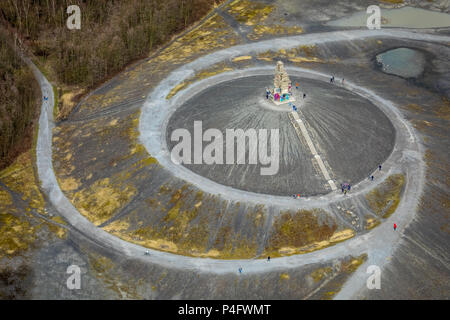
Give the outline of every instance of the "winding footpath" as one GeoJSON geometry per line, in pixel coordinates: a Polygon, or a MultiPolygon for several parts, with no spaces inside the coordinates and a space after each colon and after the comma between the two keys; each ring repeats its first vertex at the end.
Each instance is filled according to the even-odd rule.
{"type": "MultiPolygon", "coordinates": [[[[352,276],[346,283],[336,298],[341,299],[351,298],[357,290],[365,286],[367,276],[365,272],[368,265],[376,265],[382,268],[402,239],[402,230],[413,219],[424,180],[423,151],[415,136],[414,131],[391,102],[384,99],[368,89],[360,87],[346,79],[347,88],[374,101],[390,117],[397,129],[401,128],[393,154],[387,161],[398,161],[411,174],[407,174],[405,192],[395,214],[380,225],[369,232],[330,247],[310,253],[272,259],[268,262],[264,260],[249,259],[245,260],[219,260],[207,258],[195,258],[149,249],[151,255],[144,255],[146,248],[125,241],[102,230],[83,217],[63,193],[57,182],[52,163],[52,137],[54,100],[52,86],[33,63],[27,60],[41,87],[42,95],[50,98],[42,102],[36,153],[38,174],[42,188],[53,205],[75,230],[104,247],[124,255],[166,268],[188,270],[217,274],[237,273],[239,267],[243,268],[243,273],[256,273],[287,270],[314,263],[323,262],[351,255],[355,257],[367,252],[368,260],[352,276]],[[393,218],[400,227],[396,232],[392,232],[393,218]]],[[[171,88],[199,70],[221,61],[238,55],[266,51],[270,49],[287,49],[301,45],[369,38],[397,38],[426,41],[450,42],[450,37],[419,33],[398,29],[394,30],[361,30],[320,33],[273,39],[225,49],[200,58],[176,70],[160,83],[148,97],[142,109],[139,127],[141,134],[140,140],[147,148],[150,154],[160,160],[166,157],[163,142],[166,131],[160,131],[173,108],[169,108],[195,87],[205,83],[201,81],[179,93],[168,102],[165,98],[171,88]],[[152,109],[158,106],[162,103],[166,103],[165,114],[152,114],[152,109]],[[159,152],[154,153],[155,141],[159,152]]],[[[271,202],[289,206],[289,201],[283,197],[276,197],[254,194],[249,201],[259,203],[263,197],[271,202]]],[[[322,200],[332,201],[338,194],[332,192],[324,198],[305,200],[304,205],[314,206],[322,200]]],[[[301,74],[321,79],[325,76],[315,71],[299,69],[295,71],[301,74]]],[[[208,181],[201,180],[197,182],[201,189],[208,191],[208,181]]],[[[224,74],[214,78],[219,81],[234,75],[224,74]]],[[[172,173],[176,176],[183,175],[178,170],[183,170],[181,165],[172,173]]],[[[234,197],[233,190],[227,189],[225,196],[234,197]]],[[[365,192],[367,187],[361,186],[356,192],[365,192]]],[[[253,70],[258,73],[266,70],[253,70]]],[[[298,208],[300,202],[294,202],[298,208]]],[[[390,173],[395,171],[393,165],[390,173]]]]}

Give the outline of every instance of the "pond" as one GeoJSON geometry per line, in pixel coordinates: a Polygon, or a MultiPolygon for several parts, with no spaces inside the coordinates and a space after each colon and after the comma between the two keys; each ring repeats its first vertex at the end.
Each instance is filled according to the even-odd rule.
{"type": "Polygon", "coordinates": [[[391,50],[387,51],[376,56],[376,60],[381,66],[383,72],[400,76],[405,78],[416,77],[420,75],[423,72],[425,64],[425,56],[419,51],[407,48],[398,48],[391,50]]]}

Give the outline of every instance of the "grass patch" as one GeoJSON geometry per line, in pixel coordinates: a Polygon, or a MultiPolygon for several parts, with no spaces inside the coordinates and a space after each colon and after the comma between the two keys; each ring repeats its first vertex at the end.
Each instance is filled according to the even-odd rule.
{"type": "Polygon", "coordinates": [[[262,3],[246,0],[235,0],[226,7],[228,13],[232,15],[238,22],[247,25],[253,25],[262,23],[269,15],[274,9],[274,6],[268,5],[262,3]]]}
{"type": "Polygon", "coordinates": [[[209,68],[197,72],[194,76],[187,79],[175,86],[169,93],[166,97],[167,101],[179,92],[195,82],[221,73],[234,70],[232,68],[227,66],[225,63],[221,62],[213,65],[209,68]]]}
{"type": "Polygon", "coordinates": [[[337,230],[338,226],[335,222],[319,222],[319,215],[327,216],[326,211],[315,209],[313,210],[300,210],[294,213],[289,212],[283,212],[275,218],[272,229],[272,232],[264,252],[263,256],[270,256],[277,257],[295,254],[305,253],[321,249],[326,247],[348,239],[354,236],[355,232],[351,229],[337,230]]]}
{"type": "Polygon", "coordinates": [[[393,214],[398,206],[405,181],[405,176],[402,174],[395,174],[390,176],[378,187],[367,194],[366,197],[370,208],[379,216],[386,218],[393,214]]]}
{"type": "Polygon", "coordinates": [[[299,34],[303,33],[303,29],[301,27],[297,26],[288,27],[280,25],[274,24],[276,25],[261,25],[257,24],[253,29],[252,33],[248,34],[247,37],[251,40],[257,40],[266,35],[290,35],[299,34]]]}
{"type": "Polygon", "coordinates": [[[321,281],[323,278],[327,277],[333,273],[333,269],[330,267],[323,267],[325,268],[320,268],[315,270],[310,274],[314,281],[317,282],[321,281]]]}
{"type": "MultiPolygon", "coordinates": [[[[320,293],[320,299],[328,300],[333,298],[342,288],[345,282],[350,276],[352,274],[367,260],[367,254],[363,254],[357,257],[351,257],[347,259],[342,262],[340,270],[340,274],[335,274],[335,277],[329,281],[323,289],[322,293],[320,293]]],[[[324,274],[324,276],[331,276],[333,272],[324,274]]]]}
{"type": "Polygon", "coordinates": [[[365,228],[366,230],[370,230],[374,228],[380,224],[381,223],[380,220],[374,218],[370,218],[366,220],[365,224],[365,228]]]}

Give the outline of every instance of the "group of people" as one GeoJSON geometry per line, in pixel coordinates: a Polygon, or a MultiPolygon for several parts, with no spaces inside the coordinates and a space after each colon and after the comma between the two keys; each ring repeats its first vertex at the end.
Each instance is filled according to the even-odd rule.
{"type": "MultiPolygon", "coordinates": [[[[374,175],[370,175],[369,178],[369,180],[373,181],[374,179],[374,175]]],[[[381,171],[382,165],[381,167],[381,163],[378,167],[379,171],[381,171]]]]}
{"type": "MultiPolygon", "coordinates": [[[[271,92],[267,87],[266,89],[266,99],[272,98],[272,96],[275,101],[288,101],[291,93],[289,90],[289,93],[284,93],[282,94],[278,92],[271,92]]],[[[289,88],[290,90],[290,87],[289,88]]]]}
{"type": "MultiPolygon", "coordinates": [[[[274,99],[277,100],[283,101],[284,100],[289,100],[289,94],[285,94],[281,95],[279,93],[275,93],[274,95],[274,99]]],[[[267,100],[272,97],[273,93],[266,87],[266,98],[267,100]]],[[[297,81],[295,85],[297,90],[299,89],[299,85],[297,81]]],[[[306,93],[303,93],[303,99],[307,98],[306,97],[306,93]]],[[[295,106],[294,104],[294,111],[296,111],[295,106]]],[[[289,102],[289,106],[291,106],[291,102],[289,102]]],[[[289,86],[289,88],[290,90],[291,86],[289,86]]]]}
{"type": "MultiPolygon", "coordinates": [[[[330,81],[330,83],[334,83],[335,81],[335,77],[333,76],[335,75],[331,76],[330,81]]],[[[341,83],[344,84],[344,78],[342,78],[341,83]]]]}
{"type": "Polygon", "coordinates": [[[351,189],[351,185],[347,183],[344,183],[342,184],[341,185],[342,194],[343,192],[345,196],[348,190],[349,192],[351,189]]]}
{"type": "MultiPolygon", "coordinates": [[[[341,190],[344,195],[351,190],[351,185],[347,183],[341,183],[341,190]]],[[[369,175],[369,181],[374,181],[374,175],[373,174],[369,175]]],[[[381,163],[378,167],[378,169],[380,172],[382,168],[381,163]]]]}
{"type": "MultiPolygon", "coordinates": [[[[239,273],[242,273],[243,269],[242,267],[239,267],[238,270],[239,273]]],[[[270,263],[270,259],[271,259],[269,255],[267,258],[268,263],[269,261],[270,263]]]]}

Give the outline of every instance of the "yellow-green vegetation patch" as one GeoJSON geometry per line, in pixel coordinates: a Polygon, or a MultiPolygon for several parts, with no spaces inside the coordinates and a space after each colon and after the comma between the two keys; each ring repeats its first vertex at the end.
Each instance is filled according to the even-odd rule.
{"type": "Polygon", "coordinates": [[[282,59],[286,59],[295,64],[298,64],[306,62],[317,62],[321,63],[325,62],[325,61],[317,57],[317,49],[315,45],[303,45],[298,47],[290,49],[282,49],[275,51],[269,50],[265,52],[259,53],[256,58],[259,60],[270,61],[282,59]]]}
{"type": "Polygon", "coordinates": [[[27,151],[18,157],[13,164],[0,172],[0,179],[9,189],[22,195],[22,200],[26,202],[30,209],[34,209],[41,214],[45,214],[44,208],[45,204],[44,199],[37,185],[31,160],[31,151],[27,151]]]}
{"type": "Polygon", "coordinates": [[[253,25],[262,23],[269,15],[274,9],[274,6],[265,4],[260,2],[245,0],[236,0],[227,5],[226,9],[238,22],[243,23],[247,25],[253,25]]]}
{"type": "Polygon", "coordinates": [[[166,48],[156,57],[149,62],[158,64],[165,63],[169,63],[173,64],[184,63],[191,60],[193,57],[210,52],[235,45],[241,42],[241,40],[231,27],[227,24],[223,18],[217,14],[215,14],[203,23],[203,24],[187,33],[187,34],[176,40],[166,48]]]}
{"type": "Polygon", "coordinates": [[[421,113],[425,110],[422,107],[416,104],[410,104],[403,106],[403,108],[408,110],[413,111],[417,113],[421,113]]]}
{"type": "MultiPolygon", "coordinates": [[[[51,232],[61,239],[65,239],[67,236],[67,229],[61,227],[53,223],[42,220],[37,224],[32,224],[27,216],[23,214],[19,215],[17,213],[18,210],[12,209],[8,212],[2,211],[0,214],[0,259],[4,257],[11,257],[21,254],[37,245],[38,234],[43,227],[47,227],[48,232],[51,232]]],[[[47,237],[45,241],[49,241],[47,237]]]]}
{"type": "Polygon", "coordinates": [[[326,278],[334,273],[332,267],[325,267],[323,268],[319,268],[313,271],[310,275],[315,282],[319,282],[320,281],[324,278],[326,278]]]}
{"type": "Polygon", "coordinates": [[[139,110],[128,117],[124,123],[121,123],[115,119],[110,122],[110,127],[112,127],[119,131],[119,136],[129,141],[130,147],[129,146],[130,152],[126,155],[120,160],[125,160],[134,155],[139,156],[139,161],[132,166],[136,170],[148,165],[153,164],[158,164],[157,159],[149,155],[147,151],[143,145],[139,143],[138,139],[139,135],[139,127],[140,110],[139,110]]]}
{"type": "Polygon", "coordinates": [[[232,228],[230,224],[225,224],[220,228],[215,241],[212,251],[217,251],[217,258],[226,259],[242,259],[255,258],[257,251],[257,245],[255,237],[249,239],[248,237],[235,232],[232,228]]]}
{"type": "Polygon", "coordinates": [[[448,98],[444,97],[441,99],[443,100],[442,103],[433,108],[433,113],[441,119],[443,119],[447,121],[450,121],[450,101],[448,98]]]}
{"type": "Polygon", "coordinates": [[[4,209],[3,208],[12,204],[12,198],[9,192],[0,187],[0,209],[4,209]]]}
{"type": "Polygon", "coordinates": [[[50,232],[54,233],[58,238],[62,239],[66,239],[68,234],[68,230],[56,224],[57,223],[64,225],[68,225],[67,224],[61,217],[57,216],[52,218],[51,219],[51,220],[56,223],[46,222],[45,222],[50,232]]]}
{"type": "Polygon", "coordinates": [[[89,187],[75,193],[72,200],[74,204],[85,217],[95,224],[100,224],[112,218],[115,213],[126,205],[133,197],[137,191],[135,187],[130,185],[122,186],[120,181],[112,181],[108,178],[98,180],[89,187]]]}
{"type": "Polygon", "coordinates": [[[241,227],[236,229],[233,221],[236,216],[238,216],[241,209],[241,205],[238,201],[233,207],[228,209],[226,213],[225,212],[225,207],[222,214],[227,214],[225,217],[220,217],[220,226],[217,233],[214,236],[214,241],[211,250],[217,250],[219,254],[217,258],[234,259],[238,259],[253,258],[257,256],[258,250],[258,245],[257,236],[264,226],[267,216],[267,211],[264,205],[256,205],[258,206],[243,209],[246,213],[246,217],[241,222],[241,227]]]}
{"type": "Polygon", "coordinates": [[[441,139],[447,139],[448,137],[447,130],[448,132],[448,124],[446,123],[442,123],[442,121],[431,121],[416,119],[412,119],[411,122],[417,130],[421,131],[427,135],[441,139]]]}
{"type": "Polygon", "coordinates": [[[125,282],[118,281],[116,276],[115,271],[117,267],[111,259],[102,255],[90,252],[92,251],[87,249],[88,255],[89,267],[94,273],[97,278],[103,281],[104,284],[111,290],[117,294],[118,298],[125,299],[143,299],[138,293],[137,287],[139,284],[139,280],[136,284],[134,281],[130,283],[129,281],[125,282]]]}
{"type": "Polygon", "coordinates": [[[154,198],[149,198],[146,201],[151,209],[165,211],[164,205],[171,206],[162,220],[164,224],[158,228],[148,224],[143,225],[138,219],[138,212],[134,211],[122,219],[118,219],[104,227],[105,230],[118,236],[123,239],[149,248],[193,256],[213,256],[217,253],[211,252],[206,252],[206,249],[209,237],[208,222],[207,216],[202,216],[195,224],[191,223],[197,218],[201,205],[202,195],[196,195],[197,205],[190,208],[185,205],[185,200],[192,191],[185,184],[181,189],[173,190],[166,186],[162,186],[158,195],[154,198]],[[170,201],[166,203],[162,200],[164,195],[170,195],[170,201]],[[134,222],[138,221],[137,225],[134,222]]]}
{"type": "Polygon", "coordinates": [[[66,178],[59,178],[58,181],[60,187],[62,191],[66,191],[65,192],[77,190],[80,186],[80,182],[74,178],[73,177],[70,177],[66,178]]]}
{"type": "Polygon", "coordinates": [[[285,273],[281,273],[283,274],[280,274],[280,280],[289,280],[290,278],[289,274],[285,273]]]}
{"type": "Polygon", "coordinates": [[[174,87],[172,89],[166,97],[167,101],[168,100],[170,99],[180,91],[184,89],[189,86],[192,82],[190,82],[186,80],[178,84],[174,87]]]}
{"type": "Polygon", "coordinates": [[[127,161],[133,158],[137,161],[129,165],[125,171],[129,172],[123,174],[124,178],[129,177],[133,173],[145,166],[158,163],[154,157],[150,156],[143,145],[138,142],[139,131],[138,127],[139,125],[140,109],[124,118],[115,118],[111,120],[105,125],[103,127],[100,134],[104,140],[113,139],[119,137],[126,143],[126,150],[111,160],[110,165],[114,167],[118,165],[118,162],[127,161]]]}
{"type": "Polygon", "coordinates": [[[405,176],[402,174],[395,174],[390,176],[382,183],[376,188],[368,193],[366,196],[368,203],[373,212],[382,217],[385,218],[389,217],[392,213],[394,213],[400,201],[400,197],[405,181],[405,176]]]}
{"type": "MultiPolygon", "coordinates": [[[[157,163],[157,160],[149,155],[144,146],[139,143],[138,138],[139,110],[123,118],[109,118],[100,123],[96,121],[92,121],[77,128],[59,128],[54,132],[58,135],[54,141],[56,151],[55,158],[60,165],[55,170],[58,182],[61,188],[72,202],[85,216],[90,216],[97,222],[107,219],[136,193],[136,189],[132,184],[125,186],[128,180],[135,175],[137,171],[142,171],[137,179],[144,179],[150,174],[150,170],[140,170],[143,168],[157,163]],[[108,166],[115,167],[120,163],[127,162],[123,170],[112,175],[110,180],[92,181],[92,176],[93,169],[80,171],[87,176],[75,177],[72,172],[79,158],[87,155],[79,150],[71,150],[67,140],[74,136],[79,136],[83,141],[95,138],[106,143],[112,139],[120,139],[123,151],[118,153],[108,160],[108,166]],[[91,192],[100,192],[100,195],[87,195],[91,192]],[[93,136],[86,136],[86,132],[93,133],[93,136]],[[99,207],[105,206],[104,211],[99,207]],[[91,214],[89,208],[93,209],[91,214]]],[[[98,154],[91,161],[95,163],[97,158],[102,160],[103,156],[98,154]]]]}
{"type": "Polygon", "coordinates": [[[221,62],[213,65],[209,68],[198,71],[195,75],[185,80],[173,88],[166,97],[166,99],[170,99],[180,91],[184,89],[194,82],[207,78],[208,78],[221,73],[234,70],[225,63],[221,62]]]}
{"type": "MultiPolygon", "coordinates": [[[[204,257],[213,257],[217,254],[214,252],[206,252],[206,248],[209,235],[207,220],[201,218],[197,225],[188,228],[189,222],[195,217],[196,213],[194,212],[179,211],[178,205],[175,205],[176,215],[183,219],[176,219],[173,215],[166,220],[172,222],[171,226],[160,230],[149,225],[147,225],[136,228],[129,222],[133,217],[133,213],[124,218],[116,220],[104,227],[104,230],[113,234],[127,241],[141,245],[148,248],[174,253],[191,256],[204,257]]],[[[170,215],[175,214],[171,211],[170,215]]]]}
{"type": "Polygon", "coordinates": [[[76,101],[75,98],[80,95],[84,94],[84,89],[76,88],[71,88],[63,93],[59,101],[58,102],[58,96],[55,88],[55,113],[54,118],[59,121],[67,119],[70,114],[76,105],[76,101]]]}
{"type": "Polygon", "coordinates": [[[280,215],[275,218],[269,240],[265,250],[265,256],[285,256],[295,254],[300,254],[318,250],[348,239],[355,235],[355,231],[351,229],[336,230],[339,229],[334,221],[319,223],[319,215],[327,217],[327,213],[323,210],[315,209],[313,210],[300,210],[294,213],[289,211],[280,213],[280,215]]]}
{"type": "Polygon", "coordinates": [[[274,25],[263,25],[259,24],[254,27],[252,32],[246,36],[251,40],[258,40],[264,36],[269,35],[292,35],[299,34],[303,33],[303,29],[299,26],[285,26],[276,24],[274,25]]]}
{"type": "Polygon", "coordinates": [[[157,214],[161,217],[156,222],[148,223],[142,216],[147,214],[138,209],[123,217],[112,222],[104,227],[105,231],[109,232],[125,240],[153,249],[195,257],[210,257],[220,259],[254,258],[257,253],[258,244],[256,240],[258,231],[264,226],[267,212],[263,206],[249,208],[242,223],[246,226],[235,231],[233,219],[239,212],[239,205],[235,205],[230,209],[225,202],[212,195],[204,197],[201,191],[196,192],[187,184],[178,189],[173,189],[167,185],[163,185],[157,194],[145,200],[149,215],[157,214]]]}
{"type": "MultiPolygon", "coordinates": [[[[21,211],[13,207],[6,207],[0,202],[0,259],[4,257],[12,257],[23,253],[37,244],[38,234],[43,227],[47,227],[47,230],[59,237],[65,239],[67,235],[67,230],[53,223],[44,220],[40,220],[39,223],[32,223],[31,215],[22,213],[21,211]]],[[[49,241],[47,237],[45,241],[49,241]]]]}
{"type": "Polygon", "coordinates": [[[249,55],[245,56],[241,56],[235,57],[232,59],[232,62],[236,63],[237,62],[245,61],[253,59],[252,58],[252,56],[248,56],[249,55]]]}
{"type": "Polygon", "coordinates": [[[360,265],[362,265],[367,259],[367,254],[364,254],[356,258],[352,258],[348,263],[344,263],[342,267],[342,270],[345,272],[350,274],[356,271],[360,265]]]}
{"type": "Polygon", "coordinates": [[[365,222],[365,229],[368,230],[372,229],[379,225],[381,223],[380,220],[379,220],[375,218],[368,218],[365,222]]]}
{"type": "Polygon", "coordinates": [[[307,62],[314,62],[323,63],[324,61],[315,57],[310,58],[306,57],[296,57],[294,58],[290,58],[289,61],[297,64],[307,62]]]}
{"type": "Polygon", "coordinates": [[[24,217],[20,218],[11,213],[2,212],[0,215],[0,259],[4,257],[11,257],[22,252],[27,250],[36,240],[36,229],[24,217]]]}
{"type": "MultiPolygon", "coordinates": [[[[39,231],[42,226],[47,226],[48,230],[61,238],[65,238],[67,234],[67,230],[50,222],[43,220],[37,225],[32,225],[29,220],[31,216],[30,212],[33,211],[46,216],[44,199],[37,185],[31,160],[31,150],[19,156],[12,165],[6,168],[0,172],[0,180],[12,191],[20,195],[22,200],[26,205],[25,212],[17,207],[13,201],[12,197],[8,190],[0,188],[0,258],[3,256],[11,256],[26,251],[35,241],[37,237],[36,233],[39,231]]],[[[61,223],[58,218],[54,216],[53,221],[61,223]]]]}
{"type": "Polygon", "coordinates": [[[360,265],[364,263],[367,259],[367,254],[363,254],[355,258],[356,257],[352,257],[343,261],[340,266],[340,271],[333,272],[331,268],[324,268],[321,272],[317,273],[323,276],[317,281],[319,281],[323,278],[329,279],[329,281],[326,285],[319,299],[332,299],[342,288],[346,280],[352,274],[357,270],[360,265]],[[328,272],[331,269],[331,272],[332,273],[328,272]],[[327,270],[324,272],[325,269],[327,270]]]}

